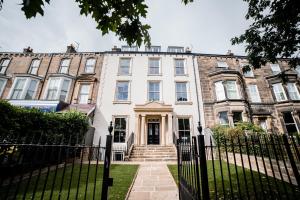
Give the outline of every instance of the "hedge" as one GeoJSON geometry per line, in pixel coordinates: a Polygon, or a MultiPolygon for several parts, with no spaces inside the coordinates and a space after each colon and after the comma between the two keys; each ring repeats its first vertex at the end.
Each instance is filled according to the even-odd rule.
{"type": "Polygon", "coordinates": [[[63,113],[56,113],[52,112],[46,113],[34,108],[30,109],[13,106],[6,101],[0,99],[0,142],[7,141],[5,142],[40,143],[71,143],[73,144],[82,142],[83,138],[89,127],[88,118],[83,114],[78,112],[72,111],[67,112],[63,113]]]}

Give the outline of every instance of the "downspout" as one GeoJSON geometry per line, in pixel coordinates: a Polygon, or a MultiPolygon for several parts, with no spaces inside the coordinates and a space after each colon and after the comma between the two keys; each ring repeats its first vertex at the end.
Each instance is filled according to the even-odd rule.
{"type": "Polygon", "coordinates": [[[198,88],[196,76],[196,72],[194,60],[195,60],[195,55],[192,56],[193,64],[194,78],[196,90],[196,94],[197,106],[198,114],[199,122],[198,120],[199,124],[198,123],[200,129],[201,125],[201,121],[200,108],[199,99],[198,92],[198,88]]]}
{"type": "Polygon", "coordinates": [[[83,53],[81,53],[81,55],[78,68],[76,74],[76,76],[74,82],[74,86],[72,92],[71,97],[70,101],[71,100],[70,104],[72,104],[73,97],[76,85],[78,75],[80,67],[81,67],[82,57],[83,57],[83,53]]]}
{"type": "Polygon", "coordinates": [[[43,82],[42,81],[41,91],[40,91],[38,99],[40,100],[44,87],[45,82],[47,77],[50,66],[53,58],[53,54],[51,54],[51,56],[47,69],[45,76],[45,78],[43,82]]]}

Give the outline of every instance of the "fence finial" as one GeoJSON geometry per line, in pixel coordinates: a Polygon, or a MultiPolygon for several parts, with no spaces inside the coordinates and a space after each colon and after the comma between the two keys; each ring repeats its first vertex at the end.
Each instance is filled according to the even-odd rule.
{"type": "Polygon", "coordinates": [[[108,130],[110,135],[111,135],[113,129],[112,122],[111,120],[109,127],[108,126],[108,130]]]}
{"type": "Polygon", "coordinates": [[[198,125],[197,128],[200,135],[201,135],[202,131],[202,127],[200,121],[198,121],[198,125]]]}

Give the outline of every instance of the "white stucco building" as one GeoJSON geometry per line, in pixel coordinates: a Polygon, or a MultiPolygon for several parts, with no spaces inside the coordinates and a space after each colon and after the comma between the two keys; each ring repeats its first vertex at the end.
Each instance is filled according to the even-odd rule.
{"type": "Polygon", "coordinates": [[[167,52],[160,52],[160,47],[155,47],[148,48],[143,52],[128,48],[114,49],[110,52],[106,52],[104,57],[94,120],[93,124],[95,128],[94,143],[98,142],[101,136],[101,144],[105,146],[105,140],[110,120],[114,125],[114,149],[125,149],[127,139],[134,133],[134,146],[140,146],[154,145],[167,146],[173,145],[173,133],[185,140],[189,140],[190,137],[197,134],[197,127],[199,119],[202,114],[202,102],[200,90],[198,68],[196,60],[190,52],[185,52],[182,47],[169,47],[167,52]]]}

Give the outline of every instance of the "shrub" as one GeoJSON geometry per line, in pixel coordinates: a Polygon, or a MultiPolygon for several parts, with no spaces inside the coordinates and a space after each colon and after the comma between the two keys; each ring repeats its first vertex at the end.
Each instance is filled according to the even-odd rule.
{"type": "Polygon", "coordinates": [[[31,142],[35,143],[39,142],[40,143],[67,143],[71,142],[73,144],[81,142],[84,136],[88,129],[88,120],[86,116],[78,112],[72,111],[64,113],[46,113],[34,108],[30,109],[13,106],[6,101],[0,100],[0,141],[14,142],[19,141],[17,142],[27,143],[31,142]]]}

